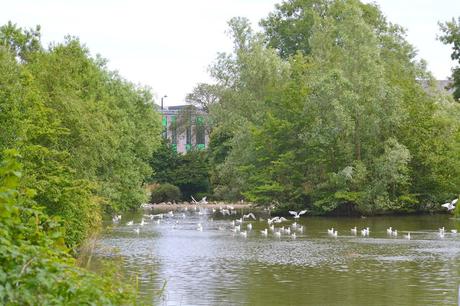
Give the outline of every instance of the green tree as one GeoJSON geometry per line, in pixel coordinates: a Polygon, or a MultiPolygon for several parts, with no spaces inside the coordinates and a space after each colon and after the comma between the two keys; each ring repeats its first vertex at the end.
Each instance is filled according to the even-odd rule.
{"type": "MultiPolygon", "coordinates": [[[[440,28],[443,33],[439,38],[444,44],[451,45],[453,50],[451,56],[452,60],[460,62],[460,16],[457,20],[453,18],[452,20],[444,23],[439,23],[440,28]]],[[[452,78],[453,82],[451,86],[454,90],[453,96],[456,101],[460,101],[460,67],[455,67],[452,71],[452,78]]]]}

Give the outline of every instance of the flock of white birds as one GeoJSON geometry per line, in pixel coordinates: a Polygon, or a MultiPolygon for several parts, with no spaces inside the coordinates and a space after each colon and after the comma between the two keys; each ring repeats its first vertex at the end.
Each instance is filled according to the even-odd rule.
{"type": "MultiPolygon", "coordinates": [[[[148,224],[150,224],[144,220],[148,219],[155,224],[161,224],[165,218],[173,221],[173,230],[180,223],[179,219],[186,219],[188,215],[192,214],[205,215],[211,215],[219,214],[223,217],[227,216],[238,215],[237,209],[230,205],[222,206],[218,208],[205,208],[197,204],[207,204],[206,197],[199,202],[192,198],[195,205],[190,210],[187,206],[179,211],[169,211],[168,213],[150,214],[144,214],[140,223],[135,224],[133,220],[126,222],[126,226],[134,226],[133,232],[139,234],[142,227],[148,224]]],[[[298,234],[304,233],[304,225],[298,224],[297,221],[303,215],[307,213],[307,209],[300,211],[289,211],[294,220],[289,220],[283,217],[277,216],[264,219],[259,217],[259,222],[266,222],[267,227],[259,231],[260,235],[264,237],[271,235],[278,238],[285,236],[296,239],[298,234]]],[[[240,218],[232,219],[227,226],[218,226],[219,231],[229,230],[236,235],[246,238],[249,233],[253,232],[253,224],[250,222],[258,220],[253,212],[246,214],[242,214],[240,218]]],[[[371,232],[369,227],[358,229],[356,226],[350,229],[351,236],[358,236],[359,233],[362,237],[369,237],[371,232]]],[[[440,238],[444,238],[446,234],[457,235],[457,230],[452,228],[449,232],[443,227],[436,233],[440,238]]],[[[385,231],[389,237],[398,237],[398,230],[390,227],[385,231]]],[[[454,209],[458,199],[452,201],[441,205],[450,211],[454,209]]],[[[327,229],[327,234],[332,237],[339,237],[338,230],[333,228],[327,229]]],[[[116,215],[111,219],[115,223],[120,223],[122,215],[116,215]]],[[[411,239],[411,232],[405,231],[402,237],[409,240],[411,239]]],[[[202,224],[198,223],[195,230],[202,232],[204,228],[202,224]]]]}

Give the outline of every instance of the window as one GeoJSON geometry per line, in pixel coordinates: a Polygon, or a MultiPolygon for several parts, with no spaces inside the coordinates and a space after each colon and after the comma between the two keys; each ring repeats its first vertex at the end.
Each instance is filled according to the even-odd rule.
{"type": "MultiPolygon", "coordinates": [[[[170,123],[171,135],[171,143],[173,144],[177,144],[177,129],[176,116],[172,115],[170,119],[171,119],[170,123]]],[[[177,149],[177,146],[176,147],[177,149]]]]}
{"type": "Polygon", "coordinates": [[[205,130],[204,121],[202,117],[197,117],[196,120],[196,147],[201,150],[204,149],[205,145],[205,130]]]}
{"type": "Polygon", "coordinates": [[[165,138],[166,140],[167,136],[167,117],[165,114],[162,118],[162,122],[163,134],[163,138],[165,138]]]}

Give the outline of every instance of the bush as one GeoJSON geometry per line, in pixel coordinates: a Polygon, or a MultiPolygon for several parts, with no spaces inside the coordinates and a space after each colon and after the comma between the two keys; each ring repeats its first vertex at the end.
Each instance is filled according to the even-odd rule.
{"type": "Polygon", "coordinates": [[[77,267],[74,260],[71,256],[63,238],[64,227],[59,218],[47,216],[32,198],[35,192],[30,189],[20,187],[21,177],[21,165],[16,161],[17,155],[15,151],[6,151],[4,160],[0,165],[0,305],[124,305],[135,304],[135,292],[116,278],[100,276],[83,269],[77,267]]]}
{"type": "Polygon", "coordinates": [[[179,201],[181,197],[181,193],[179,188],[178,187],[168,183],[165,183],[160,185],[151,192],[151,202],[153,203],[157,203],[169,201],[179,201]]]}

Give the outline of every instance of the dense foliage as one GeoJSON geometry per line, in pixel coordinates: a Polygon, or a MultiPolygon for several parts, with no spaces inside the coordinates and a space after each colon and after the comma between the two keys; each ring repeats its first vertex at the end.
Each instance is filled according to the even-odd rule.
{"type": "Polygon", "coordinates": [[[164,183],[157,186],[152,190],[150,199],[151,203],[169,202],[179,201],[181,198],[181,193],[179,188],[178,187],[168,183],[164,183]]]}
{"type": "MultiPolygon", "coordinates": [[[[453,19],[449,22],[443,24],[439,24],[443,33],[439,38],[444,43],[452,46],[453,51],[451,55],[452,60],[457,61],[460,65],[460,16],[457,20],[453,19]]],[[[460,67],[458,66],[452,69],[452,87],[454,90],[454,97],[456,101],[460,102],[460,67]]]]}
{"type": "Polygon", "coordinates": [[[98,57],[92,58],[87,50],[76,38],[67,37],[64,43],[53,44],[47,50],[41,46],[39,28],[32,30],[24,30],[10,23],[0,28],[0,149],[15,148],[23,157],[23,186],[36,190],[35,200],[45,207],[45,214],[63,217],[66,244],[75,246],[87,236],[88,232],[99,225],[101,210],[118,211],[136,207],[147,198],[141,183],[152,174],[148,162],[152,152],[159,143],[159,115],[154,111],[152,98],[148,90],[134,86],[106,68],[105,61],[98,57]]]}
{"type": "Polygon", "coordinates": [[[109,305],[134,304],[134,296],[114,275],[110,277],[99,276],[76,267],[74,261],[64,243],[63,229],[61,219],[48,217],[32,198],[35,193],[33,189],[21,188],[21,170],[20,165],[17,161],[17,152],[7,151],[0,166],[0,304],[5,305],[109,305]]]}
{"type": "MultiPolygon", "coordinates": [[[[190,202],[191,196],[199,197],[208,195],[210,188],[209,170],[207,153],[203,151],[195,150],[190,151],[186,154],[182,155],[175,152],[171,147],[168,142],[164,140],[161,145],[153,154],[150,163],[154,173],[149,181],[156,183],[167,183],[179,187],[183,199],[190,202]]],[[[167,199],[171,201],[174,199],[167,199]]]]}
{"type": "Polygon", "coordinates": [[[436,90],[433,79],[422,62],[416,61],[414,48],[408,44],[401,28],[387,21],[376,6],[355,0],[291,0],[283,2],[263,23],[265,33],[254,33],[246,18],[234,18],[229,23],[234,43],[233,53],[219,55],[211,70],[216,82],[211,91],[219,96],[208,106],[214,125],[209,153],[212,169],[211,177],[215,194],[238,199],[242,196],[259,204],[279,203],[284,206],[309,207],[315,212],[352,211],[371,214],[387,212],[414,212],[438,209],[439,203],[455,197],[460,186],[460,108],[449,96],[436,90]]]}

